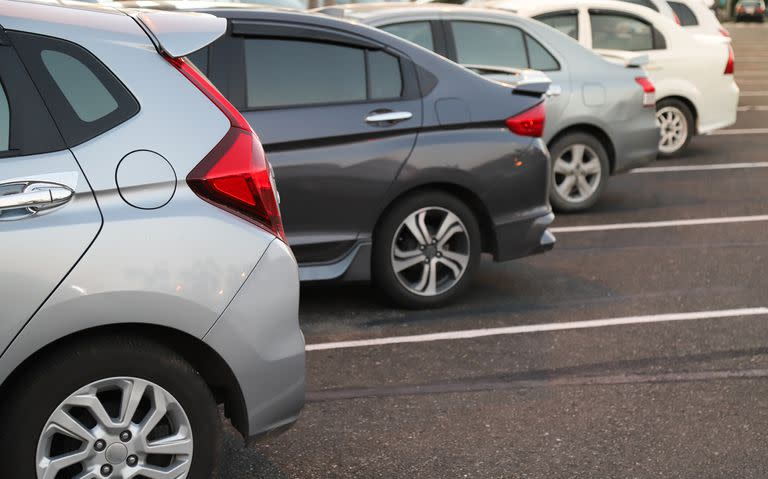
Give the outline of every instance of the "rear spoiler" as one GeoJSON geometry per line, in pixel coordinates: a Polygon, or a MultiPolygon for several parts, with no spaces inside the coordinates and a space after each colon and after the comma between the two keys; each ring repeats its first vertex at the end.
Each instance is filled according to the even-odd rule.
{"type": "Polygon", "coordinates": [[[474,71],[479,74],[502,83],[508,84],[514,87],[513,93],[535,96],[541,96],[549,93],[550,88],[552,81],[547,75],[538,70],[511,68],[496,66],[473,64],[463,64],[464,67],[474,71]]]}
{"type": "Polygon", "coordinates": [[[630,56],[614,53],[610,51],[597,51],[600,55],[608,60],[622,64],[628,68],[640,68],[648,64],[650,60],[647,54],[634,56],[630,56]]]}
{"type": "Polygon", "coordinates": [[[205,47],[223,35],[227,28],[227,20],[205,13],[136,10],[127,12],[146,32],[158,50],[174,58],[183,57],[205,47]]]}

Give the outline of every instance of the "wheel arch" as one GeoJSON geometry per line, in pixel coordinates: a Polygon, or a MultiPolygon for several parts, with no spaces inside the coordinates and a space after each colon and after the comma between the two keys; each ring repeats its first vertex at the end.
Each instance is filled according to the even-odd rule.
{"type": "Polygon", "coordinates": [[[547,143],[547,147],[550,148],[557,141],[569,134],[576,133],[585,133],[595,137],[604,147],[608,156],[611,175],[615,171],[616,155],[616,150],[612,140],[605,130],[593,124],[587,123],[577,123],[564,128],[554,135],[547,143]]]}
{"type": "Polygon", "coordinates": [[[8,391],[18,386],[27,371],[43,358],[56,354],[59,350],[73,347],[84,341],[106,341],[115,337],[134,337],[156,342],[172,350],[189,362],[207,384],[218,404],[224,404],[225,414],[240,433],[247,439],[249,431],[247,410],[243,394],[235,375],[223,359],[216,351],[199,339],[182,331],[164,326],[140,323],[114,324],[94,327],[76,332],[60,338],[39,349],[23,360],[0,386],[0,397],[5,397],[8,391]]]}
{"type": "Polygon", "coordinates": [[[695,127],[695,134],[698,134],[699,128],[699,115],[697,110],[693,102],[687,98],[683,96],[679,95],[669,95],[657,100],[657,105],[662,102],[666,100],[676,100],[681,102],[686,105],[689,109],[693,118],[693,122],[695,127]]]}
{"type": "Polygon", "coordinates": [[[493,223],[489,212],[485,204],[480,197],[469,188],[463,185],[454,182],[446,181],[438,181],[436,182],[426,182],[411,186],[401,191],[392,198],[381,211],[379,215],[373,230],[374,236],[380,226],[382,221],[395,205],[409,196],[427,191],[439,191],[444,192],[456,197],[470,208],[470,210],[474,213],[480,227],[482,252],[491,252],[495,251],[496,245],[493,223]]]}

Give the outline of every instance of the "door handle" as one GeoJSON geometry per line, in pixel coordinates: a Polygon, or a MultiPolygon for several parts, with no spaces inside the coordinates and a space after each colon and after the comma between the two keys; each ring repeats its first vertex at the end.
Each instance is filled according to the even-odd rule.
{"type": "Polygon", "coordinates": [[[395,124],[412,118],[413,116],[412,112],[401,111],[397,112],[389,111],[373,111],[364,119],[368,123],[380,123],[395,124]]]}
{"type": "MultiPolygon", "coordinates": [[[[57,207],[66,203],[73,197],[73,191],[67,187],[61,185],[50,183],[29,183],[23,188],[22,192],[0,196],[0,212],[25,208],[34,213],[41,210],[57,207]]],[[[11,185],[5,184],[0,186],[9,186],[11,185]]]]}

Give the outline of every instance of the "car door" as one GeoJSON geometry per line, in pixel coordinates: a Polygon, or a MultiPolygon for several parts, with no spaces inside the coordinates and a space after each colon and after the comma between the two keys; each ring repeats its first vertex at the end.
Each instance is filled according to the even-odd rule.
{"type": "MultiPolygon", "coordinates": [[[[564,66],[564,59],[558,60],[550,50],[530,34],[522,29],[512,25],[475,20],[448,19],[445,23],[451,60],[464,65],[481,65],[517,69],[528,68],[545,72],[552,82],[546,104],[547,118],[554,120],[546,123],[546,128],[552,129],[557,127],[557,119],[561,117],[570,100],[572,93],[570,77],[564,66]]],[[[545,138],[552,131],[545,131],[545,138]]],[[[514,77],[509,77],[512,82],[514,77]]]]}
{"type": "Polygon", "coordinates": [[[0,250],[0,303],[4,307],[0,322],[0,352],[4,352],[14,338],[78,261],[95,238],[101,225],[101,216],[93,195],[73,155],[66,147],[48,111],[15,51],[0,28],[0,236],[3,246],[0,250]]]}
{"type": "Polygon", "coordinates": [[[234,23],[230,47],[243,61],[242,85],[230,85],[230,96],[259,135],[275,172],[287,236],[300,262],[305,263],[330,261],[337,258],[351,248],[360,235],[369,236],[376,222],[386,192],[413,148],[422,120],[422,104],[414,66],[409,59],[383,45],[352,34],[312,26],[241,21],[234,23]]]}

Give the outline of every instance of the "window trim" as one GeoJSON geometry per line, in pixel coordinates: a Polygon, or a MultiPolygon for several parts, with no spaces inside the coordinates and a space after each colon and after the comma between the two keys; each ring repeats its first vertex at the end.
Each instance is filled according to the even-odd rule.
{"type": "MultiPolygon", "coordinates": [[[[562,10],[551,12],[546,13],[539,15],[533,17],[534,20],[539,21],[543,23],[542,19],[553,17],[557,17],[566,15],[569,16],[574,16],[576,21],[576,37],[574,38],[568,35],[563,32],[559,32],[578,42],[580,39],[581,30],[580,32],[579,10],[575,9],[569,9],[567,10],[562,10]]],[[[557,30],[556,28],[544,23],[549,27],[557,30]]]]}
{"type": "Polygon", "coordinates": [[[402,54],[388,47],[376,48],[372,49],[338,42],[321,40],[316,37],[309,37],[263,35],[257,34],[239,35],[233,38],[238,41],[239,56],[242,84],[237,85],[237,90],[242,92],[232,97],[233,103],[240,112],[256,112],[272,110],[285,110],[336,106],[374,104],[385,102],[403,101],[421,99],[417,78],[416,68],[410,59],[402,54]],[[249,106],[248,102],[246,72],[245,41],[258,38],[330,44],[362,49],[364,53],[366,84],[366,99],[359,100],[281,105],[258,107],[249,106]],[[381,51],[395,57],[399,61],[402,85],[400,97],[375,99],[370,98],[370,75],[368,61],[368,54],[369,50],[381,51]]]}
{"type": "MultiPolygon", "coordinates": [[[[590,23],[590,29],[594,31],[592,20],[592,15],[617,16],[621,16],[633,19],[645,24],[650,27],[652,36],[652,47],[651,51],[658,50],[663,50],[667,49],[666,39],[660,31],[658,31],[654,25],[646,19],[641,16],[628,12],[618,10],[604,9],[589,9],[588,12],[590,23]]],[[[592,48],[596,48],[594,45],[594,38],[592,38],[592,48]]],[[[599,48],[602,50],[613,50],[611,49],[607,49],[599,48]]],[[[637,50],[639,52],[646,51],[648,50],[637,50]]],[[[622,51],[630,51],[628,50],[619,50],[622,51]]]]}

